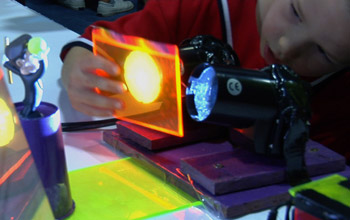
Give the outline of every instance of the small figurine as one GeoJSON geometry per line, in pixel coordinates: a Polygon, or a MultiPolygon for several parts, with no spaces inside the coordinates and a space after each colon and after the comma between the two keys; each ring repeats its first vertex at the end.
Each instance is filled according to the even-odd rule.
{"type": "Polygon", "coordinates": [[[32,37],[28,34],[24,34],[19,37],[6,46],[5,50],[5,54],[8,60],[3,64],[8,70],[13,72],[21,78],[24,84],[25,88],[25,96],[23,102],[24,108],[19,114],[23,117],[28,118],[32,118],[41,117],[41,115],[36,109],[40,104],[42,99],[43,89],[41,78],[46,70],[47,64],[47,55],[49,51],[49,48],[46,43],[42,38],[38,37],[32,37]]]}

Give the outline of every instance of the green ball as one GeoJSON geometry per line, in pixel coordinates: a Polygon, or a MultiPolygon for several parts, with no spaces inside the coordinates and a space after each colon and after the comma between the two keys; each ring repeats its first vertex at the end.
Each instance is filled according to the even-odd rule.
{"type": "Polygon", "coordinates": [[[47,44],[45,40],[39,37],[34,37],[30,39],[27,46],[29,52],[36,55],[39,55],[44,52],[48,49],[47,44]]]}

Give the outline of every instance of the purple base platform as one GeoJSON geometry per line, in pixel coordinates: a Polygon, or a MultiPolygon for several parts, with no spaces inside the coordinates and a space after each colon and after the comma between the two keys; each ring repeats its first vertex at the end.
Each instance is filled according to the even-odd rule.
{"type": "MultiPolygon", "coordinates": [[[[225,152],[216,152],[206,155],[194,156],[180,159],[181,169],[182,172],[190,175],[192,179],[206,189],[212,194],[217,195],[225,194],[237,191],[269,185],[286,181],[285,163],[283,159],[255,154],[243,148],[235,148],[225,152]]],[[[340,171],[345,169],[345,158],[323,146],[313,141],[308,141],[306,148],[305,159],[308,173],[311,177],[334,172],[340,171]]]]}
{"type": "MultiPolygon", "coordinates": [[[[138,159],[144,163],[145,169],[157,175],[166,182],[171,184],[181,189],[187,193],[203,201],[207,208],[212,210],[215,214],[225,218],[233,218],[270,208],[284,203],[290,198],[288,192],[289,186],[284,180],[284,167],[282,161],[266,159],[260,157],[242,148],[233,148],[229,142],[225,141],[202,142],[159,151],[151,151],[130,140],[120,136],[115,130],[110,130],[103,133],[103,140],[127,155],[138,159]],[[187,172],[194,182],[191,184],[187,176],[187,172]],[[217,189],[219,193],[215,192],[217,189]]],[[[306,161],[310,175],[315,179],[325,176],[331,173],[338,173],[345,176],[350,176],[350,168],[345,166],[345,161],[343,157],[327,149],[323,146],[310,140],[307,145],[306,161]]]]}

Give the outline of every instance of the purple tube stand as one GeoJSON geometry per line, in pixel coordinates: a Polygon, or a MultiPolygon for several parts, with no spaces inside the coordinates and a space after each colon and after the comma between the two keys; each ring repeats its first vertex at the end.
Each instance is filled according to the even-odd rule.
{"type": "MultiPolygon", "coordinates": [[[[54,215],[55,219],[65,219],[73,213],[76,205],[72,199],[69,183],[63,141],[59,107],[49,103],[42,102],[37,109],[43,116],[39,118],[23,118],[19,115],[22,126],[31,151],[40,177],[44,187],[54,215]]],[[[16,111],[20,112],[24,107],[23,103],[15,103],[16,111]]]]}

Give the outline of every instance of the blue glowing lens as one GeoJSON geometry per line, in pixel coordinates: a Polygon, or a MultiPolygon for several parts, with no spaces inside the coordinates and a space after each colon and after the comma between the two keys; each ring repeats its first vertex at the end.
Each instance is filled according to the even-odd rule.
{"type": "Polygon", "coordinates": [[[198,78],[191,76],[189,79],[189,85],[186,90],[186,95],[194,95],[194,101],[195,107],[197,111],[197,115],[191,115],[192,118],[197,121],[202,121],[206,119],[210,114],[212,109],[215,104],[217,96],[218,84],[216,74],[214,68],[209,66],[210,67],[205,68],[202,72],[198,78]]]}

